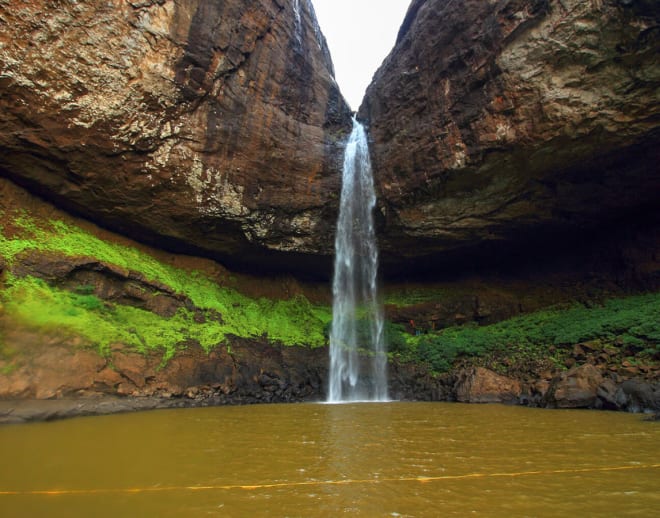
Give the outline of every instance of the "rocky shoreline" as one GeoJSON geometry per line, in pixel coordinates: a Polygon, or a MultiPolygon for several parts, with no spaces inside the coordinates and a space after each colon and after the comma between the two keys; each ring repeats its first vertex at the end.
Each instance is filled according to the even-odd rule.
{"type": "MultiPolygon", "coordinates": [[[[184,396],[161,397],[151,396],[131,397],[108,396],[85,398],[43,400],[31,399],[0,401],[0,425],[19,424],[31,422],[44,422],[78,417],[97,416],[140,411],[208,407],[230,405],[254,404],[259,402],[252,398],[234,398],[216,395],[200,398],[184,396]]],[[[657,404],[660,388],[642,382],[633,381],[625,383],[612,394],[597,388],[596,396],[583,392],[586,396],[585,401],[591,399],[591,406],[547,406],[547,408],[584,408],[610,410],[618,410],[645,414],[647,420],[660,421],[660,409],[657,404]]],[[[477,378],[478,381],[465,385],[457,400],[444,400],[448,402],[469,402],[473,404],[517,404],[525,406],[543,406],[531,403],[524,395],[510,398],[510,394],[487,391],[480,393],[474,392],[475,386],[484,386],[484,380],[477,378]]],[[[296,402],[319,402],[320,398],[310,398],[296,402]]],[[[570,398],[559,401],[570,402],[570,398]]]]}
{"type": "MultiPolygon", "coordinates": [[[[98,416],[141,411],[208,407],[257,403],[250,399],[244,400],[215,395],[210,397],[202,398],[173,396],[168,398],[153,396],[131,397],[105,396],[90,398],[39,400],[33,399],[0,401],[0,425],[50,421],[77,417],[98,416]]],[[[316,401],[310,398],[309,402],[316,401]]]]}
{"type": "MultiPolygon", "coordinates": [[[[237,344],[231,355],[205,354],[201,351],[187,352],[174,359],[149,380],[142,377],[150,374],[149,358],[141,358],[143,372],[131,371],[125,357],[113,366],[118,379],[123,381],[111,386],[93,382],[85,387],[76,386],[73,377],[64,386],[60,377],[58,388],[42,386],[19,394],[5,389],[0,395],[0,424],[11,424],[159,409],[251,404],[313,402],[325,400],[324,382],[327,372],[322,356],[327,352],[323,349],[279,348],[264,344],[237,344]],[[232,363],[231,375],[225,369],[228,357],[232,363]]],[[[596,409],[647,414],[650,419],[657,420],[660,413],[660,383],[648,375],[624,379],[605,371],[604,367],[586,363],[550,375],[546,373],[534,380],[506,376],[480,366],[463,366],[448,373],[434,375],[423,365],[393,361],[389,369],[389,389],[392,400],[452,402],[479,404],[494,403],[558,409],[596,409]]],[[[41,383],[46,383],[48,379],[41,370],[41,383]]],[[[123,358],[115,353],[115,360],[123,358]]]]}
{"type": "Polygon", "coordinates": [[[50,421],[74,417],[95,416],[135,411],[140,411],[167,408],[179,408],[186,405],[178,405],[179,401],[157,398],[134,398],[103,397],[90,399],[69,399],[39,400],[35,399],[0,401],[0,424],[16,424],[39,421],[50,421]]]}

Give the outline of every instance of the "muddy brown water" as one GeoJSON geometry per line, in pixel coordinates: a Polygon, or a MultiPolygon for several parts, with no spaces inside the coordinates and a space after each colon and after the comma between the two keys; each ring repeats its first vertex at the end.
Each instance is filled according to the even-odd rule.
{"type": "Polygon", "coordinates": [[[365,516],[369,517],[512,516],[660,516],[660,423],[643,421],[639,415],[593,411],[554,411],[492,405],[469,405],[438,403],[381,403],[333,405],[317,404],[269,405],[156,411],[0,427],[0,516],[7,517],[128,517],[247,516],[304,517],[365,516]]]}

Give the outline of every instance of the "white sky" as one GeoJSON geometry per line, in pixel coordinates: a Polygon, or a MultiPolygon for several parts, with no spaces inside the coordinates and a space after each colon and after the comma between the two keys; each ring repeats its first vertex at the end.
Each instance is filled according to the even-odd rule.
{"type": "Polygon", "coordinates": [[[320,27],[327,40],[334,64],[336,80],[344,96],[353,110],[357,110],[362,100],[364,93],[374,74],[394,45],[400,27],[411,0],[312,0],[320,27]]]}

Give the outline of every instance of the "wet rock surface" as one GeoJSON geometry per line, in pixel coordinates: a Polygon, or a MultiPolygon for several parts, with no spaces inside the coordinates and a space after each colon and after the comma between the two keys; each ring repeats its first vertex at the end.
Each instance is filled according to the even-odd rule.
{"type": "MultiPolygon", "coordinates": [[[[233,338],[229,345],[207,353],[194,346],[178,354],[163,367],[161,357],[156,354],[144,355],[118,346],[105,359],[92,351],[74,351],[65,343],[48,343],[46,353],[43,347],[44,336],[35,337],[43,342],[34,348],[34,354],[21,361],[21,366],[9,374],[0,376],[0,424],[5,424],[154,409],[265,403],[284,403],[325,400],[328,352],[326,348],[280,347],[269,343],[233,338]]],[[[389,373],[392,397],[396,399],[438,401],[448,400],[448,389],[422,366],[393,363],[389,373]]]]}

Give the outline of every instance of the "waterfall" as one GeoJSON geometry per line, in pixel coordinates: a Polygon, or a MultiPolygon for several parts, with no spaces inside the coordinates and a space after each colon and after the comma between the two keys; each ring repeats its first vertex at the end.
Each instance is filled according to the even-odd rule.
{"type": "Polygon", "coordinates": [[[293,5],[295,24],[295,32],[296,42],[300,47],[302,44],[302,24],[300,6],[299,0],[294,0],[293,5]]]}
{"type": "Polygon", "coordinates": [[[335,239],[335,266],[333,284],[333,318],[330,336],[330,366],[328,402],[365,400],[382,401],[388,400],[387,387],[383,310],[378,300],[377,286],[378,252],[373,219],[373,211],[376,199],[366,134],[362,125],[354,117],[353,129],[346,146],[344,157],[340,206],[335,239]],[[358,348],[364,351],[363,357],[368,361],[359,361],[358,348]]]}

